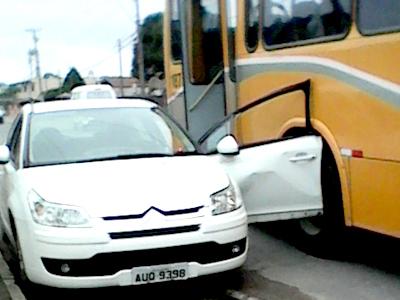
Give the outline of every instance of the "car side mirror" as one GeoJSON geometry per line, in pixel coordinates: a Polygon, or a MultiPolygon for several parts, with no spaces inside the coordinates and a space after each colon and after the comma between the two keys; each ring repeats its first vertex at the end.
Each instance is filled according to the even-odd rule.
{"type": "Polygon", "coordinates": [[[10,158],[10,153],[9,149],[7,145],[1,145],[0,148],[0,164],[7,164],[9,162],[10,158]]]}
{"type": "Polygon", "coordinates": [[[225,155],[235,155],[239,154],[239,147],[237,142],[233,135],[227,135],[220,140],[217,145],[217,149],[218,153],[225,155]]]}

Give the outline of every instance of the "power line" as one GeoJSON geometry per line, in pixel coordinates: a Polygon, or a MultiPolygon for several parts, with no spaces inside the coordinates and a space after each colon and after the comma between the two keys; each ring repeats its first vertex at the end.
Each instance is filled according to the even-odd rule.
{"type": "MultiPolygon", "coordinates": [[[[117,49],[118,52],[114,52],[114,51],[97,62],[93,64],[88,67],[84,68],[83,70],[87,71],[92,69],[104,63],[109,60],[116,55],[118,55],[119,51],[119,42],[117,45],[113,47],[113,49],[117,49]]],[[[121,40],[121,50],[126,49],[124,48],[130,47],[132,46],[132,42],[134,41],[136,37],[136,33],[132,33],[127,36],[118,40],[121,40]]]]}
{"type": "Polygon", "coordinates": [[[121,40],[122,43],[130,41],[128,42],[131,42],[136,38],[137,34],[138,33],[134,32],[130,34],[129,35],[122,39],[121,40]]]}
{"type": "MultiPolygon", "coordinates": [[[[121,41],[122,48],[125,48],[129,46],[133,46],[131,45],[137,40],[137,36],[136,32],[134,33],[133,33],[122,39],[117,39],[121,41]]],[[[116,47],[118,47],[117,45],[116,47]]]]}

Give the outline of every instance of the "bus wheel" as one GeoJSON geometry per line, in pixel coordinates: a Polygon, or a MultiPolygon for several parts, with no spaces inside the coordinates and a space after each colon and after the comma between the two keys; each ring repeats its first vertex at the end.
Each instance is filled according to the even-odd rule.
{"type": "Polygon", "coordinates": [[[296,238],[299,242],[299,246],[306,252],[313,255],[323,257],[337,257],[342,253],[341,245],[343,245],[344,233],[344,220],[343,205],[339,172],[333,155],[328,145],[324,143],[322,154],[321,171],[321,182],[323,202],[323,215],[304,219],[297,220],[296,225],[298,234],[296,238]]]}

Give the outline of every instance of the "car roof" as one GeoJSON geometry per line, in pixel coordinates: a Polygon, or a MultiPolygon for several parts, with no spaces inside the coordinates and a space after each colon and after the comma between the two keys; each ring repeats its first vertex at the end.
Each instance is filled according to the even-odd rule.
{"type": "Polygon", "coordinates": [[[126,99],[117,99],[109,98],[111,99],[70,100],[62,100],[46,102],[40,102],[25,104],[22,109],[26,113],[38,113],[51,112],[71,110],[90,109],[105,108],[152,108],[158,105],[148,100],[138,98],[126,99]]]}

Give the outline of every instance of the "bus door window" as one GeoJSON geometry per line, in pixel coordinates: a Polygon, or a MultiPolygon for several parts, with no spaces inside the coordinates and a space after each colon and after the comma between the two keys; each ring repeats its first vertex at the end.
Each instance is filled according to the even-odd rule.
{"type": "Polygon", "coordinates": [[[245,7],[246,15],[246,32],[245,30],[246,38],[246,44],[248,52],[252,52],[256,50],[259,41],[259,37],[258,35],[259,31],[260,11],[260,0],[246,0],[246,9],[245,7]]]}
{"type": "Polygon", "coordinates": [[[170,23],[171,29],[171,49],[172,57],[173,61],[177,62],[182,60],[182,35],[180,19],[178,1],[180,0],[171,0],[170,3],[171,11],[170,9],[171,17],[170,15],[171,25],[170,23]]]}
{"type": "Polygon", "coordinates": [[[236,82],[236,68],[235,64],[236,54],[236,39],[237,17],[237,4],[236,0],[228,0],[227,2],[228,30],[228,48],[229,62],[230,78],[232,82],[236,82]]]}
{"type": "Polygon", "coordinates": [[[218,0],[191,0],[191,14],[189,32],[189,58],[191,77],[192,84],[209,84],[223,68],[222,53],[222,46],[220,20],[220,9],[218,0]]]}

